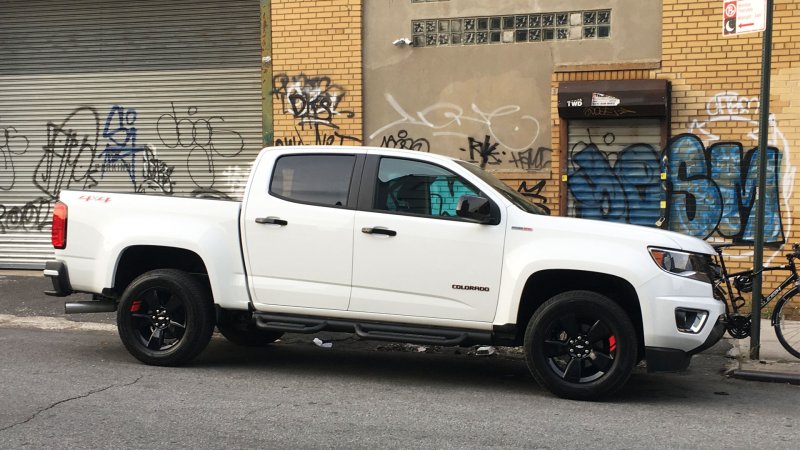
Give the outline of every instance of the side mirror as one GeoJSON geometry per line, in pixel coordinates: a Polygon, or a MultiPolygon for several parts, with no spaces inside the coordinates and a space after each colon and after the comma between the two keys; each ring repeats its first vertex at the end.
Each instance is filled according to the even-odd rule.
{"type": "Polygon", "coordinates": [[[492,222],[491,205],[489,200],[481,197],[467,195],[463,195],[459,199],[456,211],[457,216],[475,221],[482,224],[486,224],[492,222]]]}

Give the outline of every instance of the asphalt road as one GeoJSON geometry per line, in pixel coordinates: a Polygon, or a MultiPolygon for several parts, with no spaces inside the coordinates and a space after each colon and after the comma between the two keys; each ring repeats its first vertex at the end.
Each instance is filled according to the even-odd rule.
{"type": "MultiPolygon", "coordinates": [[[[142,365],[128,354],[113,331],[52,331],[4,326],[0,328],[0,448],[225,448],[486,448],[796,448],[800,447],[799,386],[731,380],[721,373],[726,366],[725,343],[695,358],[689,373],[649,375],[638,369],[620,396],[606,402],[580,402],[558,399],[534,383],[520,358],[513,355],[481,357],[453,349],[412,353],[397,345],[338,339],[330,350],[312,345],[313,336],[293,335],[264,350],[237,347],[216,336],[207,350],[188,368],[159,368],[142,365]]],[[[6,278],[0,285],[0,314],[20,312],[12,285],[33,283],[6,278]]],[[[25,311],[41,317],[41,304],[32,299],[25,311]]],[[[40,302],[56,302],[39,295],[40,302]]]]}

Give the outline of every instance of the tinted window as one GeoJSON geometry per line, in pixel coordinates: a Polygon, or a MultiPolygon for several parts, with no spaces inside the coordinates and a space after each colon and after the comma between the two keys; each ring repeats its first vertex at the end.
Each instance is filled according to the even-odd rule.
{"type": "Polygon", "coordinates": [[[383,158],[380,163],[373,206],[374,209],[387,211],[444,217],[456,217],[456,209],[459,198],[463,195],[479,195],[477,191],[456,175],[445,169],[435,165],[417,161],[388,158],[383,158]]]}
{"type": "Polygon", "coordinates": [[[529,213],[543,215],[550,215],[549,211],[537,205],[532,204],[528,199],[518,192],[514,190],[491,174],[479,168],[477,165],[462,161],[455,161],[488,184],[516,206],[529,213]]]}
{"type": "Polygon", "coordinates": [[[351,179],[356,157],[351,155],[294,155],[281,157],[276,163],[270,188],[271,194],[293,201],[331,206],[346,206],[351,179]]]}

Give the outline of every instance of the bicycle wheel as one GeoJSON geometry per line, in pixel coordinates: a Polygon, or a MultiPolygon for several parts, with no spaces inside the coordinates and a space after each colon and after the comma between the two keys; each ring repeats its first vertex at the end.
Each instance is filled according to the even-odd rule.
{"type": "Polygon", "coordinates": [[[785,349],[795,357],[800,358],[800,296],[796,295],[798,290],[781,299],[777,305],[773,316],[774,328],[777,338],[785,349]]]}

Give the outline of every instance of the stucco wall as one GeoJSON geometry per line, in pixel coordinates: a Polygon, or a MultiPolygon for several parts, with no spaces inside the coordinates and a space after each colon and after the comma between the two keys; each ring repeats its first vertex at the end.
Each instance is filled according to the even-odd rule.
{"type": "Polygon", "coordinates": [[[550,178],[553,167],[551,140],[551,76],[555,64],[603,64],[611,62],[652,61],[660,59],[661,1],[619,0],[562,2],[553,0],[532,1],[510,0],[483,2],[464,0],[418,3],[407,0],[364,1],[364,122],[364,143],[370,145],[409,147],[480,162],[518,184],[527,179],[550,178]],[[476,45],[453,45],[430,47],[395,46],[391,43],[400,37],[412,38],[412,20],[508,16],[596,10],[611,10],[610,39],[570,39],[541,42],[522,42],[476,45]]]}

